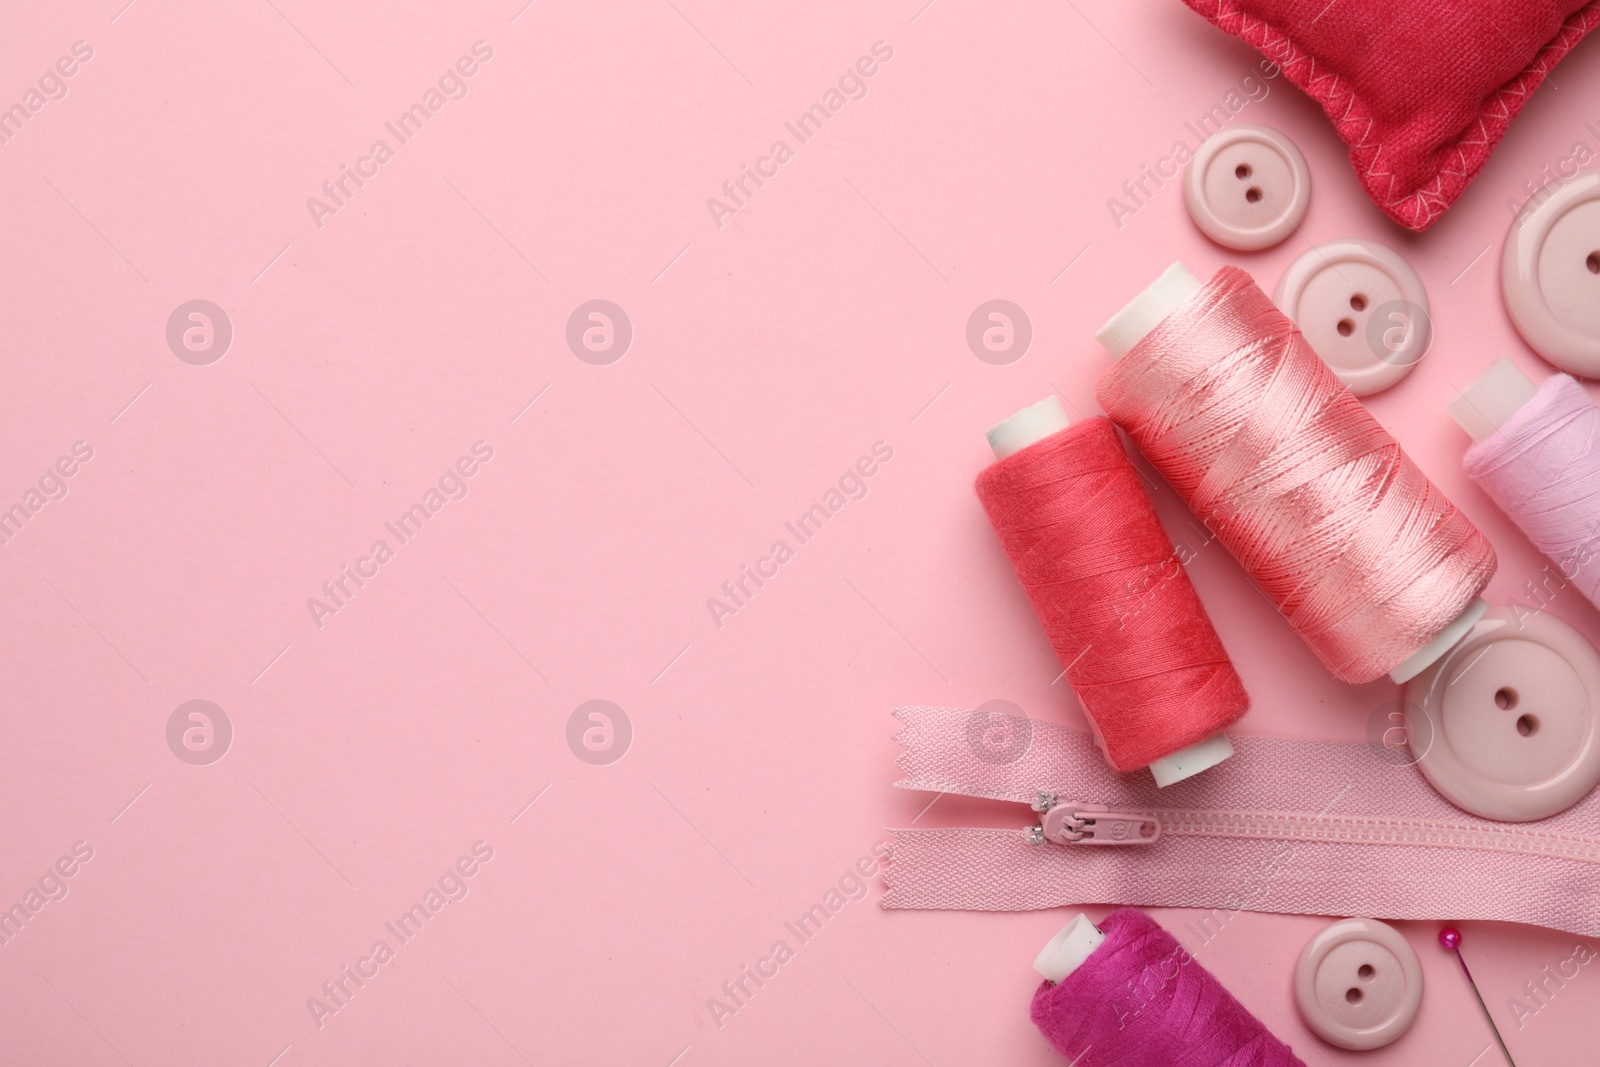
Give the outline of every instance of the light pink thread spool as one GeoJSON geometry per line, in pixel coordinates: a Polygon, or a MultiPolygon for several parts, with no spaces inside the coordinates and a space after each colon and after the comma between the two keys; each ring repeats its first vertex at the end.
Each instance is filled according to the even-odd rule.
{"type": "MultiPolygon", "coordinates": [[[[1337,468],[1341,455],[1398,447],[1343,388],[1320,379],[1328,370],[1241,272],[1225,270],[1204,286],[1179,263],[1168,270],[1096,335],[1119,363],[1101,376],[1101,401],[1186,499],[1217,508],[1222,525],[1217,534],[1264,589],[1275,581],[1275,602],[1290,620],[1300,583],[1316,576],[1318,517],[1343,510],[1349,523],[1362,518],[1336,482],[1308,498],[1285,496],[1311,484],[1301,474],[1337,468]],[[1268,485],[1268,494],[1233,496],[1235,489],[1268,485]]],[[[1339,615],[1337,598],[1324,594],[1322,606],[1347,627],[1343,647],[1360,653],[1339,676],[1368,681],[1381,663],[1404,689],[1406,736],[1419,770],[1448,801],[1479,816],[1507,821],[1537,820],[1573,805],[1600,783],[1600,655],[1576,630],[1540,609],[1532,620],[1518,618],[1516,607],[1494,609],[1475,597],[1493,568],[1480,566],[1485,543],[1474,531],[1476,589],[1463,589],[1464,571],[1436,587],[1453,591],[1448,604],[1415,597],[1371,615],[1385,634],[1405,635],[1405,646],[1363,637],[1339,615]]],[[[1395,566],[1372,530],[1352,542],[1372,572],[1350,567],[1350,580],[1333,589],[1351,596],[1401,587],[1419,572],[1395,566]]],[[[1479,402],[1487,423],[1514,428],[1527,391],[1493,378],[1479,402]]],[[[1409,481],[1408,502],[1442,497],[1413,467],[1386,468],[1409,481]]],[[[1407,548],[1414,567],[1431,559],[1424,525],[1414,525],[1407,548]]],[[[1354,472],[1348,484],[1370,493],[1371,470],[1354,472]]],[[[1315,632],[1301,634],[1331,669],[1339,660],[1314,644],[1315,632]]],[[[1600,499],[1600,466],[1595,467],[1592,492],[1585,499],[1600,499]]],[[[1434,507],[1430,514],[1462,521],[1447,508],[1434,507]]],[[[1594,464],[1593,449],[1568,448],[1594,464]]],[[[1586,420],[1593,413],[1586,401],[1574,407],[1586,420]]]]}
{"type": "Polygon", "coordinates": [[[1467,473],[1559,569],[1561,579],[1574,585],[1593,605],[1600,606],[1600,411],[1577,381],[1565,374],[1553,375],[1537,386],[1504,356],[1467,387],[1446,408],[1473,440],[1464,460],[1467,473]]]}
{"type": "Polygon", "coordinates": [[[1227,267],[1204,285],[1180,263],[1173,265],[1095,334],[1116,363],[1100,375],[1100,402],[1209,526],[1216,519],[1215,533],[1323,663],[1344,681],[1367,682],[1387,672],[1397,683],[1413,678],[1460,640],[1488,607],[1477,595],[1494,570],[1493,550],[1337,380],[1290,322],[1242,272],[1227,267]],[[1339,459],[1332,467],[1317,462],[1324,452],[1339,459]],[[1326,441],[1301,440],[1317,433],[1326,441]]]}

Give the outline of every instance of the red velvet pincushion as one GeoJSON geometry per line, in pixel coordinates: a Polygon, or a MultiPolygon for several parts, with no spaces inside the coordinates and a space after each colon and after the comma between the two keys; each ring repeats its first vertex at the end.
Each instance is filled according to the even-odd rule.
{"type": "Polygon", "coordinates": [[[1553,66],[1600,22],[1599,0],[1186,0],[1191,8],[1277,63],[1292,82],[1319,102],[1350,149],[1350,158],[1371,200],[1400,225],[1419,232],[1433,224],[1474,179],[1516,115],[1553,66]]]}

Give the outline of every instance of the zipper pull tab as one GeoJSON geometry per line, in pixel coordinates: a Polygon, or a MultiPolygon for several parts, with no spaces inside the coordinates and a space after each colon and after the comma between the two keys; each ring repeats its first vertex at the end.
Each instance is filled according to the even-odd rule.
{"type": "Polygon", "coordinates": [[[1032,845],[1048,841],[1061,844],[1136,845],[1152,844],[1160,838],[1161,830],[1160,823],[1154,816],[1111,812],[1103,805],[1078,804],[1073,802],[1057,803],[1052,796],[1050,803],[1041,809],[1035,802],[1035,809],[1044,811],[1043,824],[1028,828],[1027,839],[1032,845]]]}

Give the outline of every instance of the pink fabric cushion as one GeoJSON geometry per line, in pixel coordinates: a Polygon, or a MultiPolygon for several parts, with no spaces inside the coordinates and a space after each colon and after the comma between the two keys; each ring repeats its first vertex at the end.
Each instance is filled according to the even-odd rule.
{"type": "Polygon", "coordinates": [[[1251,44],[1279,66],[1292,82],[1318,101],[1350,149],[1350,158],[1371,200],[1400,225],[1419,232],[1433,224],[1476,176],[1509,124],[1554,65],[1600,22],[1599,0],[1186,0],[1187,5],[1227,32],[1251,44]]]}

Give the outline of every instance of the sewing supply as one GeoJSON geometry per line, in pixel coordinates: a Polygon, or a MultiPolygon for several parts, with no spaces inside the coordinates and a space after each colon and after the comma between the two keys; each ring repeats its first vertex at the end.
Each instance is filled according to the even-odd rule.
{"type": "Polygon", "coordinates": [[[1274,292],[1274,301],[1343,384],[1356,396],[1367,396],[1387,388],[1406,376],[1427,352],[1432,336],[1428,297],[1420,276],[1401,255],[1378,243],[1358,238],[1325,243],[1302,254],[1282,275],[1274,292]]]}
{"type": "Polygon", "coordinates": [[[1260,250],[1276,245],[1291,235],[1303,219],[1310,201],[1310,172],[1302,153],[1289,137],[1275,129],[1261,125],[1240,124],[1227,127],[1203,141],[1184,172],[1185,202],[1192,219],[1209,238],[1226,247],[1238,250],[1260,250]]]}
{"type": "Polygon", "coordinates": [[[1418,956],[1398,930],[1378,920],[1353,918],[1330,923],[1307,943],[1297,961],[1294,978],[1295,998],[1302,1018],[1321,1038],[1341,1048],[1367,1051],[1393,1043],[1410,1028],[1420,1007],[1423,991],[1423,976],[1418,956]]]}
{"type": "Polygon", "coordinates": [[[1577,630],[1548,613],[1520,606],[1490,608],[1457,645],[1406,685],[1403,704],[1407,739],[1418,768],[1440,794],[1464,811],[1506,823],[1545,819],[1578,803],[1600,783],[1600,655],[1577,630]]]}
{"type": "Polygon", "coordinates": [[[1475,996],[1510,1067],[1515,1067],[1512,1057],[1489,1011],[1460,951],[1462,937],[1459,931],[1453,927],[1445,927],[1439,933],[1439,942],[1446,949],[1454,953],[1475,996]]]}
{"type": "Polygon", "coordinates": [[[1591,603],[1600,606],[1600,454],[1600,411],[1577,381],[1566,375],[1554,375],[1537,387],[1504,356],[1449,403],[1447,410],[1475,442],[1466,453],[1465,468],[1470,478],[1507,514],[1559,571],[1558,585],[1571,582],[1591,603]]]}
{"type": "Polygon", "coordinates": [[[1494,550],[1470,521],[1433,485],[1396,442],[1340,383],[1290,322],[1244,272],[1227,266],[1205,285],[1176,263],[1096,334],[1116,362],[1100,375],[1098,400],[1224,545],[1317,656],[1339,679],[1369,682],[1387,672],[1397,682],[1413,678],[1458,641],[1487,608],[1478,596],[1495,570],[1494,550]]]}
{"type": "Polygon", "coordinates": [[[992,814],[985,824],[895,829],[882,907],[1012,911],[1080,905],[1083,901],[1220,911],[1187,919],[1184,929],[1209,942],[1238,910],[1306,915],[1381,915],[1394,920],[1516,922],[1566,931],[1585,939],[1600,935],[1600,792],[1538,822],[1497,822],[1451,804],[1411,766],[1392,761],[1377,740],[1335,742],[1234,735],[1237,757],[1215,772],[1161,789],[1143,775],[1122,775],[1109,768],[1086,733],[1060,723],[1032,719],[1026,751],[1005,763],[996,762],[968,739],[969,708],[898,708],[897,788],[926,792],[911,811],[939,795],[982,798],[992,814]]]}
{"type": "Polygon", "coordinates": [[[1507,237],[1502,260],[1501,281],[1503,297],[1513,323],[1529,345],[1546,359],[1572,374],[1591,378],[1600,377],[1600,171],[1588,170],[1562,181],[1546,183],[1515,217],[1507,237]]]}
{"type": "MultiPolygon", "coordinates": [[[[1400,225],[1420,232],[1435,223],[1481,171],[1513,120],[1556,64],[1600,23],[1600,8],[1590,0],[1491,4],[1481,0],[1394,0],[1357,4],[1296,0],[1183,0],[1190,8],[1262,53],[1270,63],[1263,73],[1282,76],[1319,104],[1345,144],[1356,175],[1375,204],[1400,225]],[[1473,41],[1472,48],[1453,47],[1456,41],[1473,41]]],[[[1544,177],[1555,178],[1547,164],[1544,177]]]]}
{"type": "Polygon", "coordinates": [[[1179,781],[1221,762],[1233,752],[1223,730],[1244,715],[1250,701],[1110,421],[1102,417],[1071,424],[1054,396],[992,428],[987,435],[997,460],[977,477],[976,491],[1078,697],[1107,761],[1120,772],[1148,766],[1160,786],[1179,781]]]}
{"type": "Polygon", "coordinates": [[[1122,909],[1109,913],[1097,927],[1080,913],[1045,946],[1033,965],[1045,979],[1033,997],[1031,1016],[1051,1045],[1076,1067],[1239,1067],[1304,1067],[1303,1062],[1235,999],[1173,936],[1140,910],[1122,909]]]}

